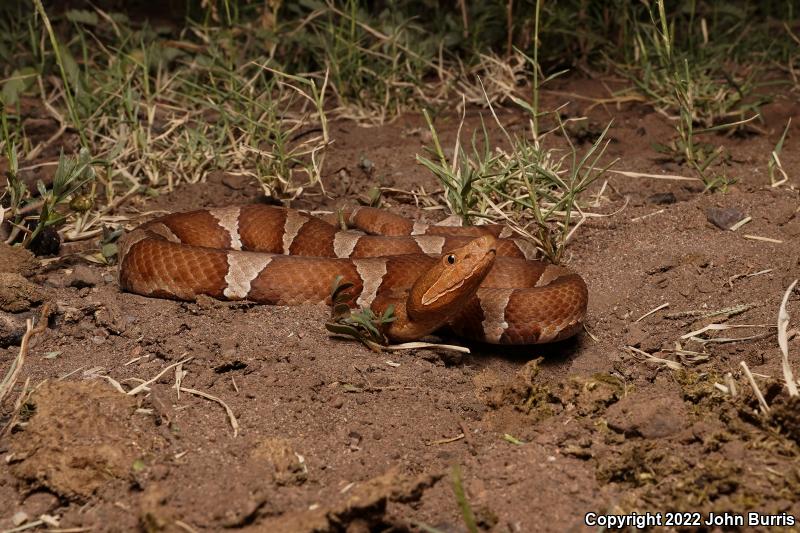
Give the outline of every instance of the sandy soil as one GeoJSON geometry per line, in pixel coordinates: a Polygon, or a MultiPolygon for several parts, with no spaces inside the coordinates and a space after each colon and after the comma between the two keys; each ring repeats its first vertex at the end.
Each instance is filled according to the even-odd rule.
{"type": "MultiPolygon", "coordinates": [[[[764,109],[764,134],[716,139],[733,155],[726,172],[739,181],[725,193],[704,194],[696,182],[611,176],[597,211],[615,215],[586,221],[569,247],[566,263],[584,276],[590,288],[589,333],[556,345],[513,348],[474,345],[470,355],[428,350],[376,354],[353,342],[331,338],[322,326],[330,311],[321,307],[270,307],[210,300],[182,303],[120,293],[113,268],[89,264],[76,255],[47,266],[1,249],[0,368],[5,372],[18,352],[24,317],[39,316],[46,301],[52,310],[47,330],[36,336],[15,389],[0,407],[0,428],[17,413],[14,426],[0,441],[0,528],[8,529],[43,515],[57,517],[60,528],[90,528],[94,531],[212,531],[231,528],[265,531],[418,531],[420,522],[447,532],[466,531],[452,486],[453,465],[460,465],[466,494],[481,528],[493,531],[561,531],[582,529],[585,513],[757,511],[800,519],[799,405],[784,388],[775,327],[782,294],[800,274],[800,151],[795,146],[800,130],[800,106],[795,95],[783,95],[764,109]],[[769,187],[767,159],[789,117],[794,119],[782,160],[792,180],[780,188],[769,187]],[[710,333],[709,338],[752,338],[729,342],[698,342],[681,337],[712,322],[762,325],[710,333]],[[714,209],[736,209],[753,220],[735,232],[711,224],[714,209]],[[746,362],[772,410],[765,417],[740,365],[746,362]],[[123,395],[104,376],[130,387],[159,375],[148,394],[123,395]],[[681,364],[680,370],[643,359],[626,345],[681,364]],[[18,412],[13,407],[26,379],[37,389],[18,412]],[[236,436],[224,407],[191,391],[213,395],[226,403],[239,424],[236,436]],[[735,398],[714,386],[730,372],[737,387],[735,398]],[[705,314],[738,306],[745,310],[732,316],[705,314]],[[693,353],[675,354],[676,343],[693,353]],[[748,239],[749,234],[781,242],[748,239]],[[180,396],[173,386],[181,376],[180,396]]],[[[310,191],[294,207],[327,208],[356,199],[374,187],[438,189],[435,179],[413,160],[426,143],[422,118],[410,114],[387,126],[367,130],[351,123],[334,123],[325,184],[329,199],[310,191]],[[358,165],[362,157],[375,164],[370,175],[358,165]]],[[[690,174],[652,149],[651,144],[673,138],[671,123],[647,106],[635,103],[617,107],[594,106],[588,114],[599,125],[613,118],[609,156],[620,158],[617,169],[662,174],[690,174]]],[[[125,207],[127,214],[259,202],[260,187],[218,172],[206,182],[125,207]]],[[[600,83],[570,79],[545,96],[545,107],[555,108],[571,92],[601,97],[600,83]]],[[[417,209],[410,194],[386,193],[386,209],[428,220],[443,219],[445,212],[417,209]]],[[[800,340],[788,342],[794,369],[800,372],[800,340]]],[[[572,116],[585,112],[590,102],[576,100],[565,111],[572,116]]],[[[458,117],[440,123],[450,146],[458,117]]],[[[800,318],[798,293],[789,298],[788,312],[800,318]]],[[[502,120],[525,127],[522,118],[507,110],[502,120]]],[[[471,110],[466,130],[479,124],[477,110],[471,110]]]]}

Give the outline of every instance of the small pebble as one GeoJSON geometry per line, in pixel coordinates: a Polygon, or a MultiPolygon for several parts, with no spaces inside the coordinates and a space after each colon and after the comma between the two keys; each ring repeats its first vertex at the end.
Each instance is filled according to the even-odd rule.
{"type": "Polygon", "coordinates": [[[28,514],[23,511],[19,511],[12,516],[12,524],[17,527],[23,524],[29,520],[28,514]]]}
{"type": "Polygon", "coordinates": [[[241,190],[246,188],[250,179],[249,177],[240,175],[225,173],[222,177],[221,182],[226,186],[231,189],[236,190],[241,190]]]}
{"type": "Polygon", "coordinates": [[[85,265],[76,265],[72,272],[67,278],[68,287],[69,286],[77,288],[94,287],[102,282],[102,277],[97,271],[85,265]]]}
{"type": "Polygon", "coordinates": [[[715,208],[711,207],[706,209],[705,213],[708,221],[723,230],[727,230],[746,217],[745,213],[735,208],[715,208]]]}
{"type": "Polygon", "coordinates": [[[652,195],[647,198],[647,201],[652,204],[659,205],[666,205],[673,204],[677,201],[674,193],[670,192],[664,193],[657,193],[652,195]]]}

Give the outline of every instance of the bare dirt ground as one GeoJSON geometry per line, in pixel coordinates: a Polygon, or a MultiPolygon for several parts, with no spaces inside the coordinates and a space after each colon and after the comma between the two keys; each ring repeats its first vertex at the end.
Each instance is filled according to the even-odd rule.
{"type": "MultiPolygon", "coordinates": [[[[0,270],[21,272],[3,278],[0,365],[4,373],[19,351],[20,318],[40,315],[46,301],[52,310],[47,329],[35,337],[16,386],[0,408],[0,427],[7,425],[26,378],[37,389],[19,411],[15,427],[0,439],[0,530],[46,515],[59,517],[59,527],[98,531],[211,531],[229,529],[272,531],[418,531],[420,522],[447,532],[466,531],[452,483],[453,465],[460,465],[466,496],[481,528],[493,531],[562,531],[582,529],[585,513],[753,511],[800,518],[799,405],[784,387],[775,326],[783,292],[800,275],[799,114],[796,95],[786,94],[764,108],[764,134],[716,139],[733,155],[726,172],[738,181],[725,193],[704,193],[699,182],[611,176],[595,211],[612,215],[588,220],[569,245],[566,263],[585,277],[591,294],[586,334],[556,345],[513,348],[474,345],[469,356],[435,349],[376,354],[356,343],[330,337],[322,326],[330,311],[320,307],[271,307],[207,300],[183,303],[120,293],[113,267],[99,267],[74,256],[46,265],[3,249],[0,270]],[[777,189],[769,187],[767,160],[789,117],[794,117],[782,159],[791,181],[777,189]],[[736,231],[723,230],[708,221],[712,209],[735,209],[753,219],[736,231]],[[698,335],[729,342],[701,342],[681,337],[712,322],[759,325],[698,335]],[[123,395],[103,375],[129,387],[160,375],[147,394],[123,395]],[[764,415],[739,363],[745,361],[771,409],[764,415]],[[679,364],[674,369],[630,350],[627,346],[679,364]],[[737,395],[719,389],[731,372],[737,395]],[[230,417],[221,404],[191,392],[211,394],[231,407],[230,417]]],[[[389,125],[368,129],[349,123],[334,123],[325,184],[329,198],[310,191],[294,207],[327,208],[355,200],[376,185],[397,189],[439,189],[435,179],[413,160],[427,142],[423,119],[409,114],[389,125]],[[375,164],[370,175],[358,165],[362,157],[375,164]]],[[[614,119],[608,156],[621,158],[615,169],[689,176],[689,171],[663,158],[650,145],[674,137],[670,121],[641,103],[592,107],[587,116],[600,125],[614,119]]],[[[132,225],[157,212],[260,201],[259,186],[218,172],[204,182],[125,207],[132,225]]],[[[545,96],[545,107],[553,108],[573,94],[604,96],[601,84],[573,78],[545,96]]],[[[444,218],[445,212],[417,209],[410,194],[386,192],[386,209],[431,221],[444,218]]],[[[789,340],[790,360],[800,372],[800,340],[789,340]]],[[[451,147],[458,118],[439,121],[451,147]]],[[[591,103],[573,98],[567,114],[584,114],[591,103]]],[[[798,292],[789,298],[789,313],[800,318],[798,292]]],[[[478,125],[478,110],[470,110],[466,131],[478,125]]],[[[500,118],[512,124],[516,117],[508,110],[500,118]]]]}

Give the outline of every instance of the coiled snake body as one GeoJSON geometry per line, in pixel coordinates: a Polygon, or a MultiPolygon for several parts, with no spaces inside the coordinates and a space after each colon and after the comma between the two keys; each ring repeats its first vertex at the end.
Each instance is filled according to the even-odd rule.
{"type": "Polygon", "coordinates": [[[260,205],[248,205],[171,214],[146,223],[123,236],[119,243],[119,276],[121,289],[147,296],[192,300],[201,294],[228,300],[246,299],[266,304],[287,305],[330,302],[332,281],[338,276],[351,284],[353,306],[371,307],[377,314],[394,304],[396,318],[385,333],[391,341],[415,340],[445,326],[470,339],[497,344],[532,344],[562,340],[580,331],[589,297],[584,279],[565,268],[533,260],[535,248],[525,240],[503,238],[507,230],[498,226],[454,227],[428,226],[373,208],[357,208],[343,214],[347,224],[365,232],[342,231],[335,224],[289,209],[260,205]]]}

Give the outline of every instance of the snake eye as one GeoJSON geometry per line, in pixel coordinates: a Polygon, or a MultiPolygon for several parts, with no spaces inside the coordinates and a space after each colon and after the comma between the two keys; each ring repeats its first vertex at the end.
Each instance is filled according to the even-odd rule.
{"type": "Polygon", "coordinates": [[[453,264],[456,262],[456,258],[454,254],[449,254],[446,259],[448,263],[452,265],[453,264]]]}

